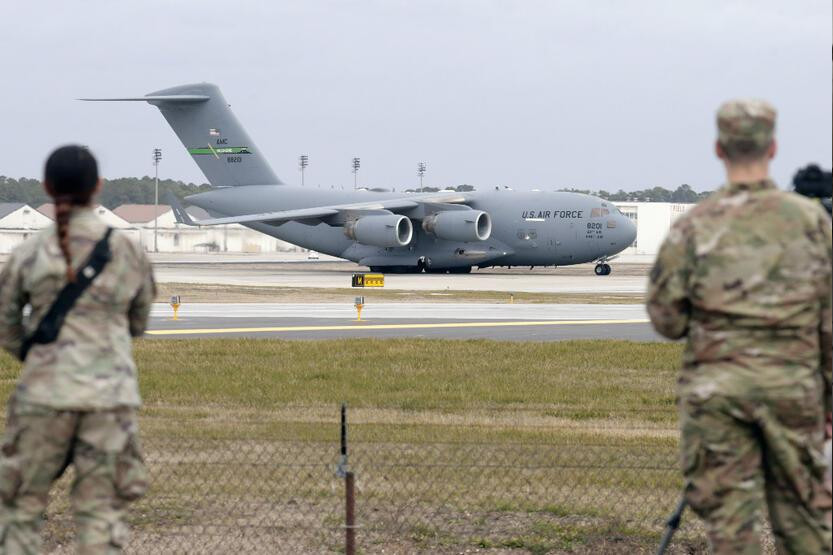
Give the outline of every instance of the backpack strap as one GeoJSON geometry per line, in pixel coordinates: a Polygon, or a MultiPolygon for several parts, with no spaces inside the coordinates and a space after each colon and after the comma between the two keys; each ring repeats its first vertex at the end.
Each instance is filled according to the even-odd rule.
{"type": "Polygon", "coordinates": [[[24,361],[33,344],[48,344],[56,340],[67,314],[72,308],[78,299],[91,284],[111,259],[112,255],[109,244],[112,228],[108,227],[103,237],[95,245],[88,259],[77,271],[75,282],[68,282],[62,289],[34,332],[24,339],[19,356],[20,360],[24,361]]]}

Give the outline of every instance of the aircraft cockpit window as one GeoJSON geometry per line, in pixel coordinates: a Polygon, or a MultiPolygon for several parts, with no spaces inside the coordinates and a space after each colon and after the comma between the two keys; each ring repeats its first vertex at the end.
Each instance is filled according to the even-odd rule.
{"type": "Polygon", "coordinates": [[[607,216],[609,215],[609,210],[606,208],[592,208],[591,211],[591,218],[595,218],[607,216]]]}

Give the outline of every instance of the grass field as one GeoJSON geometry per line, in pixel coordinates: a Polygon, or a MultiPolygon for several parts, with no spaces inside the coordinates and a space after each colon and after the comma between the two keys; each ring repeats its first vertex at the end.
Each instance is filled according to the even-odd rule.
{"type": "Polygon", "coordinates": [[[640,293],[552,293],[448,290],[434,291],[372,289],[357,290],[349,288],[320,288],[228,285],[177,283],[158,283],[157,302],[167,302],[173,294],[181,296],[183,302],[273,302],[282,303],[319,302],[342,302],[351,303],[356,295],[360,293],[376,302],[462,302],[507,303],[511,301],[515,303],[579,303],[602,304],[644,304],[644,296],[640,293]]]}
{"type": "MultiPolygon", "coordinates": [[[[350,465],[357,475],[357,507],[362,553],[456,553],[467,550],[500,553],[651,553],[679,491],[674,384],[681,348],[677,344],[582,341],[520,344],[488,341],[384,340],[346,340],[307,342],[235,339],[205,340],[137,341],[135,350],[145,404],[141,424],[148,461],[154,476],[154,490],[130,515],[137,533],[131,548],[138,553],[158,545],[162,551],[339,552],[344,488],[333,472],[338,458],[338,404],[349,405],[350,465]]],[[[20,368],[8,356],[0,356],[0,386],[7,397],[20,368]]],[[[699,551],[704,545],[696,529],[688,527],[676,552],[699,551]]],[[[66,520],[58,503],[48,527],[54,538],[66,537],[66,520]]]]}

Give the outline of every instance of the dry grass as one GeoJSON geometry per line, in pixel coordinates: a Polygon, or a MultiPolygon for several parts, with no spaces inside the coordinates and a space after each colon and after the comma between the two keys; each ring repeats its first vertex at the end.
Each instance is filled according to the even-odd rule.
{"type": "MultiPolygon", "coordinates": [[[[579,341],[524,344],[492,341],[380,340],[289,341],[237,339],[201,340],[138,341],[135,346],[145,404],[141,424],[147,458],[154,475],[154,492],[130,511],[135,531],[133,551],[337,552],[340,548],[343,484],[333,471],[338,458],[338,405],[345,400],[350,408],[351,467],[357,474],[360,544],[364,553],[456,553],[475,550],[493,553],[650,553],[679,492],[673,384],[680,353],[679,344],[579,341]]],[[[48,530],[54,546],[68,538],[65,505],[54,504],[48,530]]],[[[0,392],[8,394],[20,367],[4,354],[0,358],[0,392]]],[[[702,550],[702,539],[688,521],[679,549],[702,550]]]]}

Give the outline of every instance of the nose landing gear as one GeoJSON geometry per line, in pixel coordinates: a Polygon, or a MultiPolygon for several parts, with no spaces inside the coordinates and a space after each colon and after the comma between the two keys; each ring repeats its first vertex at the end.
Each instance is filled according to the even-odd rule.
{"type": "Polygon", "coordinates": [[[619,256],[615,255],[613,256],[603,256],[596,259],[597,264],[594,269],[594,273],[598,276],[605,276],[610,274],[612,270],[608,262],[619,256]]]}
{"type": "Polygon", "coordinates": [[[605,276],[610,274],[612,270],[611,266],[606,263],[600,263],[595,266],[594,271],[597,276],[605,276]]]}

